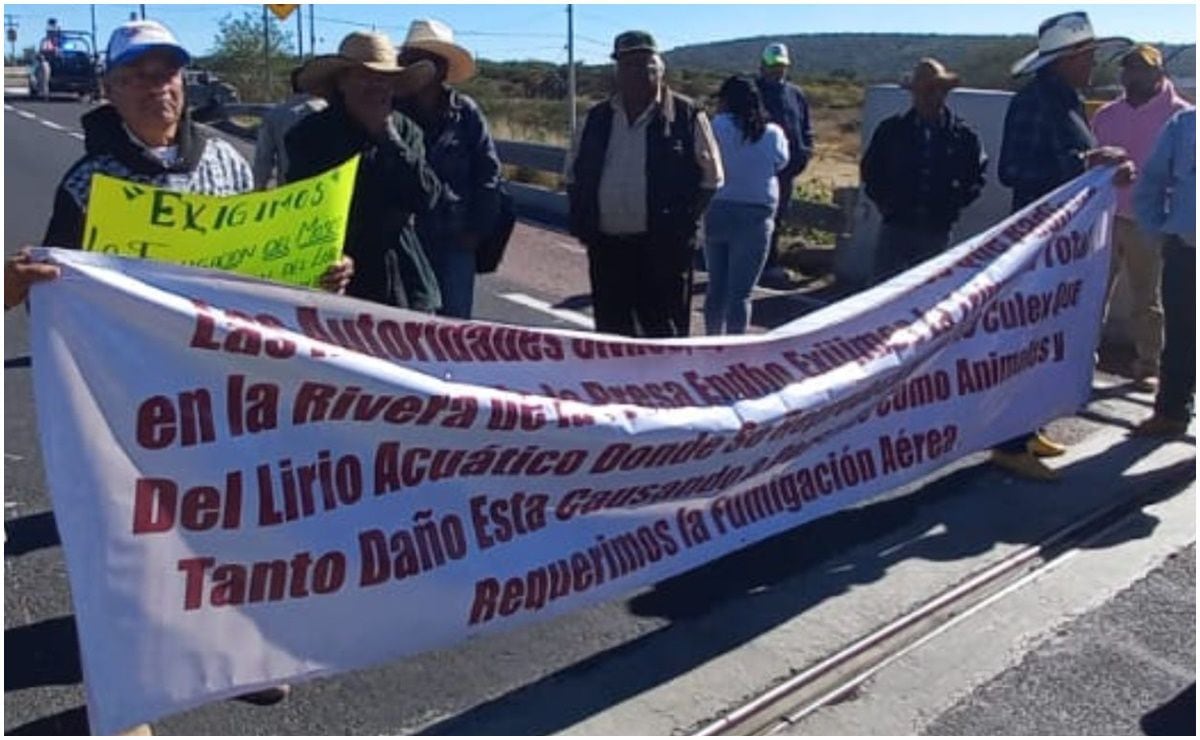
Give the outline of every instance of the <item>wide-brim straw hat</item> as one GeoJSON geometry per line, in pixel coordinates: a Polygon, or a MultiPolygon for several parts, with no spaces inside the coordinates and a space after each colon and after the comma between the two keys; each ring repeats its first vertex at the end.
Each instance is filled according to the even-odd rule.
{"type": "Polygon", "coordinates": [[[1083,12],[1072,12],[1053,17],[1043,22],[1038,31],[1038,47],[1013,64],[1011,72],[1014,77],[1032,73],[1063,57],[1087,51],[1113,52],[1133,45],[1132,40],[1124,37],[1096,37],[1087,14],[1083,12]]]}
{"type": "Polygon", "coordinates": [[[432,63],[425,61],[403,67],[398,63],[396,49],[385,34],[357,31],[346,36],[339,45],[338,54],[317,56],[307,62],[297,75],[297,86],[303,91],[316,96],[327,98],[333,94],[339,74],[349,69],[360,67],[388,76],[392,80],[396,96],[405,96],[428,85],[436,77],[436,69],[432,63]]]}
{"type": "Polygon", "coordinates": [[[913,71],[907,75],[901,82],[902,86],[911,90],[934,86],[949,89],[956,87],[960,84],[960,78],[958,74],[948,70],[939,60],[932,58],[921,58],[914,67],[913,71]]]}
{"type": "Polygon", "coordinates": [[[401,54],[406,50],[421,50],[442,58],[447,64],[446,83],[453,84],[464,82],[475,75],[476,65],[473,56],[470,51],[455,42],[452,29],[444,23],[430,19],[421,19],[412,21],[406,38],[401,46],[401,54]]]}

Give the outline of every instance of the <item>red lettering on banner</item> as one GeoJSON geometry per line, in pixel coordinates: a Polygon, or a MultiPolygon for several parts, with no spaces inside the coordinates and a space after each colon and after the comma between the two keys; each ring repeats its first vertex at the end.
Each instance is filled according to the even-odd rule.
{"type": "MultiPolygon", "coordinates": [[[[296,319],[301,332],[314,341],[390,361],[485,362],[524,362],[561,361],[566,356],[562,339],[547,332],[517,327],[461,324],[438,321],[418,321],[400,322],[390,319],[380,319],[372,314],[362,313],[352,316],[323,316],[314,306],[296,307],[296,319]]],[[[315,345],[311,350],[312,357],[324,357],[328,350],[315,345]]]]}
{"type": "Polygon", "coordinates": [[[211,395],[207,389],[198,388],[194,390],[179,393],[175,402],[163,395],[154,396],[139,405],[136,423],[136,438],[142,447],[154,450],[163,449],[175,443],[177,438],[182,448],[215,441],[215,436],[211,395]]]}
{"type": "Polygon", "coordinates": [[[580,385],[589,401],[596,405],[611,404],[626,404],[654,408],[678,408],[698,405],[682,384],[672,381],[640,384],[632,383],[621,385],[607,385],[594,381],[582,381],[580,385]]]}
{"type": "Polygon", "coordinates": [[[469,625],[481,624],[499,617],[511,616],[522,610],[535,612],[541,610],[554,601],[572,594],[582,593],[628,575],[679,553],[681,548],[668,518],[609,537],[599,536],[596,544],[570,553],[527,571],[524,576],[507,578],[503,582],[491,576],[476,581],[472,603],[467,619],[469,625]]]}
{"type": "Polygon", "coordinates": [[[1066,356],[1065,332],[1060,331],[1046,336],[1038,337],[1011,351],[1002,354],[994,351],[979,359],[959,358],[955,364],[956,393],[961,396],[987,391],[1013,378],[1046,362],[1062,362],[1066,356]]]}
{"type": "Polygon", "coordinates": [[[221,311],[198,299],[191,299],[197,311],[196,322],[189,344],[191,348],[257,356],[261,354],[274,359],[288,359],[295,355],[296,343],[288,338],[282,320],[265,313],[254,316],[235,310],[221,311]],[[226,333],[223,341],[218,342],[217,333],[223,328],[226,333]]]}
{"type": "Polygon", "coordinates": [[[898,434],[880,436],[878,441],[881,464],[881,472],[885,475],[898,472],[928,462],[937,460],[949,454],[955,445],[958,429],[956,425],[950,424],[943,427],[907,434],[902,429],[898,434]]]}
{"type": "Polygon", "coordinates": [[[469,500],[472,525],[478,547],[481,551],[510,541],[519,536],[540,530],[546,526],[546,513],[549,497],[544,494],[528,495],[524,492],[518,492],[507,498],[496,498],[490,499],[486,496],[476,496],[469,500]]]}
{"type": "Polygon", "coordinates": [[[589,471],[594,474],[607,473],[615,470],[628,471],[643,469],[654,469],[708,459],[719,449],[724,440],[722,436],[706,432],[702,432],[689,440],[651,445],[635,445],[623,442],[610,444],[600,451],[589,471]]]}
{"type": "Polygon", "coordinates": [[[341,387],[306,380],[297,391],[292,412],[292,423],[296,425],[340,421],[370,422],[380,420],[391,424],[423,426],[436,425],[443,427],[464,429],[472,427],[478,416],[478,402],[473,396],[447,396],[441,395],[421,396],[365,393],[358,385],[341,387]]]}
{"type": "Polygon", "coordinates": [[[180,498],[178,484],[173,480],[162,478],[140,478],[136,481],[132,530],[133,534],[141,534],[165,532],[175,527],[177,511],[179,528],[190,531],[206,531],[219,526],[223,529],[235,529],[241,526],[242,498],[242,476],[238,470],[227,473],[224,493],[214,486],[198,486],[187,489],[180,498]]]}
{"type": "Polygon", "coordinates": [[[362,462],[354,454],[345,454],[334,460],[329,450],[321,450],[313,462],[296,464],[289,458],[280,459],[275,465],[263,464],[256,467],[256,478],[258,489],[258,526],[267,527],[293,521],[358,503],[362,498],[364,487],[362,462]]]}
{"type": "Polygon", "coordinates": [[[227,407],[227,418],[231,437],[238,437],[244,434],[255,434],[276,429],[278,425],[279,386],[271,383],[252,383],[247,386],[244,375],[237,374],[228,376],[226,397],[227,407]]]}
{"type": "Polygon", "coordinates": [[[322,554],[314,560],[312,554],[306,551],[297,553],[288,560],[280,559],[247,563],[219,563],[212,557],[196,557],[179,560],[177,569],[185,574],[184,611],[192,611],[204,606],[217,607],[238,606],[279,600],[305,598],[313,594],[323,595],[335,592],[345,585],[347,559],[345,554],[336,550],[322,554]]]}
{"type": "Polygon", "coordinates": [[[414,525],[411,529],[399,528],[390,535],[378,528],[360,532],[358,536],[361,566],[359,586],[377,586],[390,580],[401,580],[438,568],[450,561],[463,559],[468,551],[465,529],[459,517],[449,513],[437,520],[429,510],[417,511],[413,518],[414,525]]]}

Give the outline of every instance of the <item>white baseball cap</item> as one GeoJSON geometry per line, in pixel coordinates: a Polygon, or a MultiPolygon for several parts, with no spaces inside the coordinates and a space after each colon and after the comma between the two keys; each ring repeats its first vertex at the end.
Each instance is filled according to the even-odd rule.
{"type": "Polygon", "coordinates": [[[106,58],[106,69],[111,70],[119,66],[135,61],[147,52],[160,49],[172,52],[182,67],[190,63],[190,56],[168,29],[158,22],[149,20],[138,20],[124,23],[115,28],[108,43],[106,58]]]}

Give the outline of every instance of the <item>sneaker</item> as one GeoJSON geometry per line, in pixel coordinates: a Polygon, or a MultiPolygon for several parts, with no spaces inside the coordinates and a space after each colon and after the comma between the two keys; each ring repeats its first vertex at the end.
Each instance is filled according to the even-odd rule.
{"type": "Polygon", "coordinates": [[[1152,375],[1149,375],[1135,378],[1132,383],[1132,388],[1136,391],[1146,393],[1155,393],[1158,388],[1159,382],[1157,377],[1152,375]]]}
{"type": "Polygon", "coordinates": [[[1188,421],[1171,419],[1156,413],[1154,415],[1137,426],[1129,433],[1135,437],[1173,437],[1185,435],[1189,424],[1188,421]]]}
{"type": "Polygon", "coordinates": [[[992,462],[1001,468],[1019,477],[1031,480],[1047,482],[1058,481],[1060,474],[1029,452],[1012,453],[995,450],[992,454],[992,462]]]}
{"type": "Polygon", "coordinates": [[[1031,436],[1026,445],[1027,451],[1038,458],[1056,457],[1065,453],[1067,449],[1066,446],[1051,439],[1041,432],[1038,432],[1031,436]]]}
{"type": "Polygon", "coordinates": [[[252,692],[235,697],[236,700],[258,706],[270,706],[281,702],[289,696],[290,692],[290,686],[285,684],[268,688],[252,692]]]}

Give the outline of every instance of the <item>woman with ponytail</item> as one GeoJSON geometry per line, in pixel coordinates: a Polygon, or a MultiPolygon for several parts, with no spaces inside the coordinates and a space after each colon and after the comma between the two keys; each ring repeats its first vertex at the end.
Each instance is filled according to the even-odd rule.
{"type": "Polygon", "coordinates": [[[782,128],[770,122],[756,86],[749,78],[734,76],[725,80],[718,93],[718,112],[713,121],[713,131],[719,147],[725,172],[725,184],[717,191],[706,217],[705,255],[709,276],[704,312],[707,334],[744,334],[750,318],[750,294],[766,261],[774,225],[773,216],[780,197],[776,174],[786,165],[789,155],[788,143],[782,128]]]}

